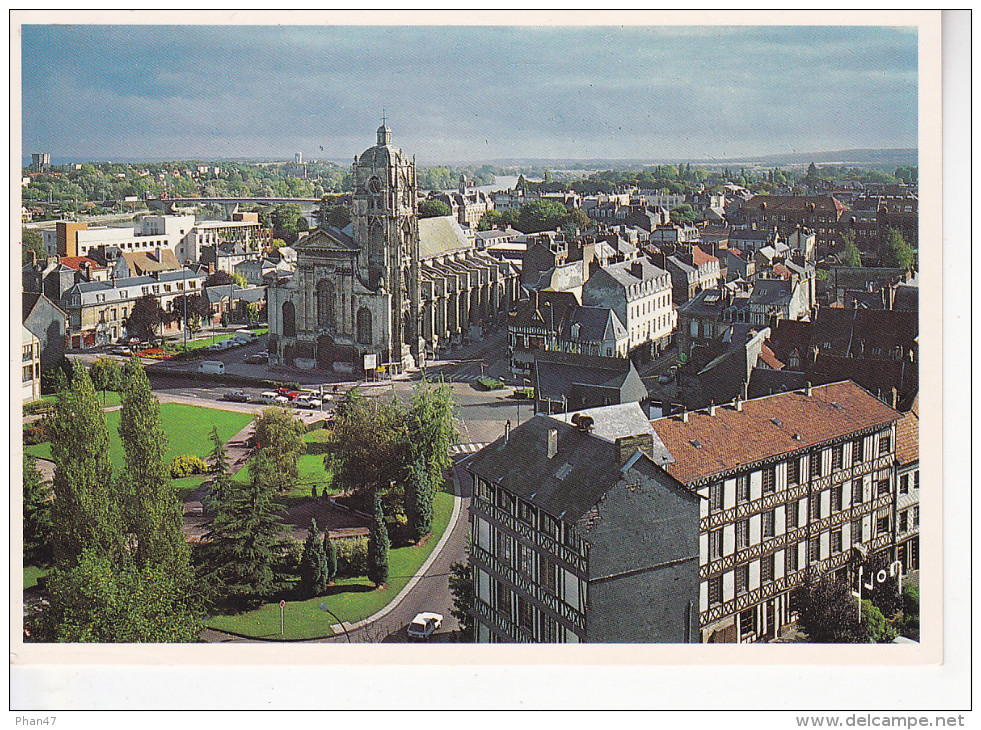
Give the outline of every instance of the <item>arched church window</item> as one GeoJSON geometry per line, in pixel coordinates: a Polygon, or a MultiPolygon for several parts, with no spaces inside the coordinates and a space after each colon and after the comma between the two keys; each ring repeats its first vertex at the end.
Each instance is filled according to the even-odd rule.
{"type": "Polygon", "coordinates": [[[372,319],[370,309],[363,307],[358,310],[357,317],[357,339],[360,344],[371,344],[372,340],[372,319]]]}
{"type": "Polygon", "coordinates": [[[288,301],[282,305],[282,311],[283,335],[287,337],[295,337],[296,333],[296,316],[295,307],[292,302],[288,301]]]}
{"type": "Polygon", "coordinates": [[[335,326],[335,316],[334,312],[335,296],[333,282],[327,280],[323,280],[318,283],[316,290],[317,312],[317,319],[318,327],[322,329],[328,328],[333,329],[335,326]]]}

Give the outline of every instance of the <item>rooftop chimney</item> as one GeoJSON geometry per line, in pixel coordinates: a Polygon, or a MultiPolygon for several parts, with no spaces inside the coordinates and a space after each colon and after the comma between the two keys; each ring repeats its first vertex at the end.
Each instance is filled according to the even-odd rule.
{"type": "Polygon", "coordinates": [[[684,424],[688,422],[688,413],[687,409],[683,409],[681,413],[681,420],[684,424]]]}
{"type": "Polygon", "coordinates": [[[630,266],[630,270],[632,275],[638,278],[643,278],[643,264],[641,260],[634,260],[630,266]]]}
{"type": "Polygon", "coordinates": [[[707,413],[711,416],[715,416],[716,411],[716,407],[714,403],[715,402],[711,402],[707,413]]]}
{"type": "Polygon", "coordinates": [[[809,397],[812,395],[812,386],[811,382],[808,381],[806,384],[805,391],[805,395],[809,397]]]}
{"type": "Polygon", "coordinates": [[[555,457],[557,453],[557,437],[558,433],[557,429],[549,429],[547,443],[547,458],[551,459],[555,457]]]}
{"type": "Polygon", "coordinates": [[[737,411],[742,411],[742,399],[737,395],[734,400],[734,409],[737,411]]]}
{"type": "Polygon", "coordinates": [[[651,433],[642,433],[636,435],[621,437],[616,439],[615,444],[617,450],[618,466],[621,467],[631,458],[638,449],[649,456],[653,456],[653,437],[651,433]]]}

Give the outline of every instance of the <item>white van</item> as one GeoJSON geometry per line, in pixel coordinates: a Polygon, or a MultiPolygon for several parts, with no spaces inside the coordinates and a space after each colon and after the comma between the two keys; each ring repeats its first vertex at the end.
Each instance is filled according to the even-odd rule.
{"type": "Polygon", "coordinates": [[[225,367],[223,362],[219,361],[202,361],[199,365],[198,372],[208,374],[225,374],[225,367]]]}

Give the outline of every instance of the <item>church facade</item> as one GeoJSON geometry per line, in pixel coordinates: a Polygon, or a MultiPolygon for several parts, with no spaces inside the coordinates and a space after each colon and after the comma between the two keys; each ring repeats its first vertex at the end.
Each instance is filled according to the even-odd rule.
{"type": "Polygon", "coordinates": [[[419,219],[417,211],[417,183],[415,162],[391,144],[391,131],[384,123],[377,131],[377,143],[355,159],[352,172],[353,194],[350,225],[346,229],[322,228],[297,242],[295,275],[268,290],[270,365],[359,373],[364,368],[383,365],[396,371],[418,367],[441,348],[482,334],[484,328],[504,321],[508,309],[518,295],[518,273],[513,266],[476,250],[452,217],[419,219]]]}

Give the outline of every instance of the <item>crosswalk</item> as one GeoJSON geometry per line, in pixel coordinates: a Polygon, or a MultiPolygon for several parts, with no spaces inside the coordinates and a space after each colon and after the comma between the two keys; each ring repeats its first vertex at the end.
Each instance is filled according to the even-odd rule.
{"type": "Polygon", "coordinates": [[[452,456],[463,454],[472,454],[477,452],[487,446],[489,442],[483,443],[472,443],[456,444],[450,447],[449,454],[452,456]]]}

